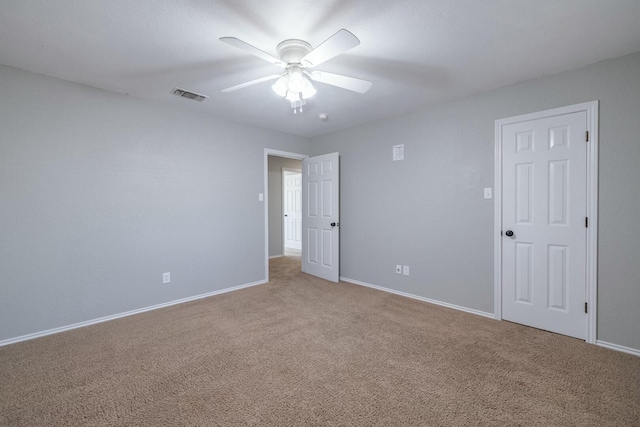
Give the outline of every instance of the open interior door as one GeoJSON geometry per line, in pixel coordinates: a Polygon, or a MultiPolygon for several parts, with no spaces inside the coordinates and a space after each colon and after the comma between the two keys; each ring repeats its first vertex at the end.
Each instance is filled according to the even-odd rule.
{"type": "Polygon", "coordinates": [[[304,159],[302,177],[303,192],[302,217],[302,232],[303,257],[302,268],[303,272],[334,282],[339,282],[339,153],[334,153],[304,159]]]}
{"type": "Polygon", "coordinates": [[[284,203],[283,202],[284,220],[284,248],[292,248],[300,251],[302,248],[302,220],[302,174],[300,171],[296,172],[290,171],[283,171],[284,203]]]}

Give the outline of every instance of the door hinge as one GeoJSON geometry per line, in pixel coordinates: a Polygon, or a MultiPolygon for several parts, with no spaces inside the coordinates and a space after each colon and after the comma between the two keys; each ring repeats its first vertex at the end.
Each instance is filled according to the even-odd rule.
{"type": "Polygon", "coordinates": [[[585,217],[585,227],[588,228],[588,217],[585,217]]]}
{"type": "Polygon", "coordinates": [[[589,131],[586,131],[585,141],[588,142],[589,142],[589,131]]]}
{"type": "Polygon", "coordinates": [[[588,313],[588,304],[589,303],[585,302],[585,306],[584,307],[585,313],[588,313]]]}

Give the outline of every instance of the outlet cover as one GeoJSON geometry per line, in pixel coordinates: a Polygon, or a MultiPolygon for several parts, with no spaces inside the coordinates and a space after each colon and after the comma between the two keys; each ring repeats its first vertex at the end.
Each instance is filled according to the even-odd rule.
{"type": "Polygon", "coordinates": [[[410,275],[410,267],[408,266],[403,266],[403,275],[408,276],[410,275]]]}
{"type": "Polygon", "coordinates": [[[395,269],[396,274],[402,274],[402,266],[400,265],[396,265],[396,271],[395,269]]]}
{"type": "Polygon", "coordinates": [[[163,273],[163,284],[166,284],[170,283],[170,274],[168,271],[167,273],[163,273]]]}
{"type": "Polygon", "coordinates": [[[397,145],[393,146],[393,161],[397,161],[404,160],[404,144],[400,145],[397,145]]]}

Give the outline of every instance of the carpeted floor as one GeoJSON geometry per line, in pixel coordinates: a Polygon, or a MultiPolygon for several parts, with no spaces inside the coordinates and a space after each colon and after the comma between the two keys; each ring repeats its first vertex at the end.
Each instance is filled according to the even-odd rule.
{"type": "Polygon", "coordinates": [[[506,322],[497,321],[345,283],[334,284],[300,273],[299,258],[285,257],[272,260],[271,283],[0,348],[0,425],[5,426],[245,426],[466,426],[640,426],[640,358],[589,345],[581,341],[506,322]]]}

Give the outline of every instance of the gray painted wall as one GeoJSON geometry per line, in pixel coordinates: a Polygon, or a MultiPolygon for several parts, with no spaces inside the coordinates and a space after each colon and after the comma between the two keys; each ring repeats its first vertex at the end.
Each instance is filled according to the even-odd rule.
{"type": "Polygon", "coordinates": [[[0,273],[0,341],[11,338],[253,282],[264,280],[264,203],[258,201],[258,193],[264,192],[264,147],[295,152],[307,152],[307,139],[226,122],[182,108],[178,103],[191,101],[176,99],[178,106],[166,106],[11,68],[0,66],[0,273]],[[171,272],[172,284],[162,285],[162,272],[171,272]]]}
{"type": "Polygon", "coordinates": [[[341,276],[487,312],[493,312],[493,200],[483,200],[483,187],[494,187],[494,120],[502,118],[600,99],[600,150],[598,316],[598,339],[640,350],[640,57],[640,53],[523,83],[387,120],[361,126],[312,139],[312,155],[339,151],[341,156],[341,276]],[[406,161],[392,162],[392,145],[404,142],[406,161]],[[398,276],[394,273],[394,264],[411,265],[411,277],[398,276]]]}
{"type": "Polygon", "coordinates": [[[268,205],[269,243],[269,256],[276,256],[283,255],[284,248],[283,239],[283,206],[282,193],[283,189],[282,172],[282,168],[302,169],[302,160],[291,159],[274,156],[268,156],[268,195],[269,201],[268,205]]]}
{"type": "Polygon", "coordinates": [[[263,148],[314,154],[341,152],[341,272],[343,276],[482,311],[493,312],[493,203],[482,198],[482,188],[493,186],[493,128],[495,119],[598,99],[600,103],[600,206],[598,339],[640,350],[640,186],[640,53],[573,70],[310,140],[230,123],[204,115],[0,66],[0,320],[0,341],[20,336],[264,279],[264,205],[256,200],[263,187],[263,148]],[[405,143],[406,161],[391,162],[391,145],[405,143]],[[395,276],[393,268],[397,263],[411,266],[411,277],[395,276]],[[172,272],[171,285],[161,285],[161,272],[172,272]]]}

